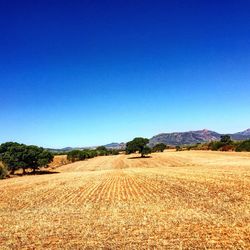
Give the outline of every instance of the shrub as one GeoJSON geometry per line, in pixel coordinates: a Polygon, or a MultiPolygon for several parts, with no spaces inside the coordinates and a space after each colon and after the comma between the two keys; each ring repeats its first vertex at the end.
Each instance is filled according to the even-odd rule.
{"type": "Polygon", "coordinates": [[[98,152],[95,150],[88,150],[88,158],[93,158],[97,156],[98,156],[98,152]]]}
{"type": "Polygon", "coordinates": [[[107,151],[107,148],[104,146],[100,146],[95,149],[98,151],[107,151]]]}
{"type": "Polygon", "coordinates": [[[233,151],[234,149],[234,145],[225,145],[221,147],[220,150],[221,151],[233,151]]]}
{"type": "Polygon", "coordinates": [[[245,140],[247,141],[244,141],[238,144],[236,148],[237,153],[238,152],[247,151],[245,152],[250,152],[250,140],[245,140]]]}
{"type": "Polygon", "coordinates": [[[156,144],[152,149],[152,152],[162,152],[168,147],[163,143],[158,143],[160,144],[156,144]]]}
{"type": "Polygon", "coordinates": [[[104,156],[109,155],[109,152],[106,150],[99,150],[97,151],[99,156],[104,156]]]}
{"type": "Polygon", "coordinates": [[[109,151],[111,155],[119,155],[119,153],[120,151],[116,149],[112,149],[109,151]]]}
{"type": "Polygon", "coordinates": [[[223,142],[219,141],[213,141],[209,143],[208,148],[212,150],[212,151],[216,151],[220,149],[221,147],[225,145],[223,142]]]}

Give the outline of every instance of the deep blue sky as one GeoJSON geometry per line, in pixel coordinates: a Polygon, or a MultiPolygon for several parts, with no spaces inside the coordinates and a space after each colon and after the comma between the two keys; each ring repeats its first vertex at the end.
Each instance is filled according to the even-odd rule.
{"type": "Polygon", "coordinates": [[[0,0],[0,142],[15,141],[49,147],[79,146],[98,145],[114,141],[127,141],[136,136],[150,137],[161,132],[185,131],[206,128],[224,133],[242,131],[250,126],[250,1],[210,0],[141,1],[137,0],[130,1],[86,0],[79,1],[47,0],[20,1],[0,0]]]}

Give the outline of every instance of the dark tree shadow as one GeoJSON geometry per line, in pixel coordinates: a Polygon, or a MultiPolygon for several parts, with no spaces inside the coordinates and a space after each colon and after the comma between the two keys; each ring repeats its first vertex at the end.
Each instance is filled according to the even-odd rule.
{"type": "Polygon", "coordinates": [[[134,157],[129,157],[126,159],[139,159],[152,158],[152,156],[146,156],[142,157],[140,156],[136,156],[134,157]]]}
{"type": "Polygon", "coordinates": [[[42,170],[38,170],[34,172],[30,171],[32,172],[26,172],[25,174],[21,173],[16,173],[9,176],[20,176],[35,175],[41,175],[54,174],[61,173],[56,171],[42,170]]]}
{"type": "Polygon", "coordinates": [[[56,171],[42,170],[38,170],[34,172],[30,172],[26,174],[29,175],[41,175],[52,174],[56,174],[61,172],[56,171]]]}

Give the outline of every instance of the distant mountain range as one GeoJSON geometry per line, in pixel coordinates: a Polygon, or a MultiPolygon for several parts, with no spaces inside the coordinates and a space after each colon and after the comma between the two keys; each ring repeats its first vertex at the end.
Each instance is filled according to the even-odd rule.
{"type": "MultiPolygon", "coordinates": [[[[90,147],[67,147],[59,149],[49,148],[46,149],[52,152],[55,152],[64,153],[68,152],[72,150],[79,150],[90,149],[94,149],[98,147],[99,146],[94,146],[90,147]]],[[[125,149],[126,145],[126,143],[115,143],[115,142],[108,144],[102,146],[104,146],[108,149],[125,149]]]]}
{"type": "MultiPolygon", "coordinates": [[[[163,143],[169,145],[175,146],[180,145],[187,145],[199,143],[203,143],[216,140],[220,140],[221,135],[224,135],[214,131],[206,130],[208,129],[204,129],[202,130],[184,132],[164,133],[162,133],[155,136],[154,136],[150,139],[149,146],[153,146],[158,143],[163,143]]],[[[243,140],[250,139],[250,129],[245,130],[245,131],[232,134],[229,134],[233,140],[243,140]]]]}
{"type": "MultiPolygon", "coordinates": [[[[206,130],[208,129],[205,129],[201,130],[184,132],[162,133],[154,136],[150,139],[149,144],[151,147],[159,143],[162,143],[173,146],[182,145],[187,145],[199,143],[203,143],[211,141],[220,140],[221,135],[224,135],[214,131],[206,130]]],[[[233,134],[229,134],[233,140],[243,140],[250,139],[250,129],[241,132],[238,132],[233,134]]],[[[97,147],[95,146],[91,147],[68,147],[60,149],[53,149],[49,148],[48,150],[52,151],[53,152],[66,152],[70,151],[74,149],[94,149],[97,147]]],[[[118,143],[114,142],[109,144],[104,145],[106,148],[111,149],[125,149],[126,145],[126,143],[118,143]]]]}
{"type": "Polygon", "coordinates": [[[86,149],[91,147],[66,147],[64,148],[59,149],[53,148],[45,148],[49,151],[52,152],[60,153],[67,152],[74,150],[81,150],[86,149]]]}

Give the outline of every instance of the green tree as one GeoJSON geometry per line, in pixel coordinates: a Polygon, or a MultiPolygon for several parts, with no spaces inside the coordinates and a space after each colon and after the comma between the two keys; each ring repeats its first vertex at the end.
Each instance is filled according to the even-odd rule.
{"type": "Polygon", "coordinates": [[[112,154],[111,153],[110,149],[109,151],[105,146],[100,146],[96,148],[97,154],[100,156],[104,156],[112,154]]]}
{"type": "Polygon", "coordinates": [[[220,141],[213,141],[208,144],[208,148],[214,151],[220,150],[225,151],[231,150],[231,148],[233,148],[233,141],[232,141],[230,136],[228,135],[222,135],[220,141]],[[228,147],[228,146],[232,146],[232,147],[228,147]]]}
{"type": "Polygon", "coordinates": [[[79,153],[79,160],[83,160],[87,159],[89,155],[88,154],[88,150],[81,150],[79,153]]]}
{"type": "Polygon", "coordinates": [[[80,156],[81,152],[80,150],[73,150],[69,152],[68,151],[67,158],[68,160],[72,162],[78,161],[80,160],[80,156]]]}
{"type": "Polygon", "coordinates": [[[99,156],[106,156],[110,154],[110,151],[106,150],[97,150],[98,157],[99,156]]]}
{"type": "Polygon", "coordinates": [[[151,154],[152,151],[150,147],[146,146],[142,149],[141,153],[141,157],[145,157],[145,155],[151,154]]]}
{"type": "Polygon", "coordinates": [[[14,174],[15,171],[21,168],[23,169],[23,173],[25,173],[25,169],[29,167],[28,166],[27,162],[25,162],[25,153],[26,149],[24,144],[12,143],[8,142],[3,144],[0,146],[1,155],[1,159],[3,163],[10,171],[11,174],[14,174]]]}
{"type": "Polygon", "coordinates": [[[220,141],[222,143],[224,143],[224,145],[227,145],[231,143],[232,141],[230,136],[228,135],[222,135],[220,141]]]}
{"type": "Polygon", "coordinates": [[[52,162],[54,157],[52,153],[48,151],[43,149],[44,148],[40,148],[41,150],[39,154],[38,153],[37,164],[38,169],[39,167],[48,166],[48,164],[52,162]]]}
{"type": "Polygon", "coordinates": [[[250,152],[250,140],[246,140],[244,141],[243,141],[237,145],[236,150],[238,152],[244,151],[246,152],[250,152]]]}
{"type": "MultiPolygon", "coordinates": [[[[73,150],[67,153],[67,159],[72,162],[83,160],[95,157],[99,155],[100,155],[99,152],[100,151],[94,150],[84,149],[86,150],[73,150]]],[[[106,155],[106,152],[107,151],[103,151],[105,154],[102,155],[106,155]]]]}
{"type": "Polygon", "coordinates": [[[158,143],[160,144],[156,144],[152,149],[153,152],[162,152],[168,147],[163,143],[158,143]]]}
{"type": "Polygon", "coordinates": [[[26,163],[27,167],[27,168],[31,168],[33,171],[34,172],[41,167],[47,166],[53,159],[53,155],[49,151],[45,150],[41,147],[33,146],[35,145],[27,146],[26,145],[24,146],[25,150],[22,156],[23,157],[23,161],[26,163]]]}
{"type": "Polygon", "coordinates": [[[89,150],[88,155],[89,153],[89,158],[93,158],[97,156],[98,156],[98,152],[95,150],[89,150]]]}
{"type": "Polygon", "coordinates": [[[111,149],[110,152],[111,155],[119,155],[119,153],[120,151],[116,149],[111,149]]]}
{"type": "Polygon", "coordinates": [[[23,173],[25,174],[27,168],[31,168],[34,171],[39,168],[48,164],[53,160],[53,155],[49,152],[40,147],[34,146],[28,146],[24,144],[15,143],[9,142],[0,145],[0,158],[4,164],[10,170],[13,175],[16,170],[20,169],[23,169],[23,173]]]}
{"type": "Polygon", "coordinates": [[[213,141],[208,144],[208,148],[212,150],[212,151],[216,151],[220,149],[224,144],[223,142],[219,141],[213,141]]]}
{"type": "Polygon", "coordinates": [[[21,144],[14,142],[5,142],[7,143],[2,143],[0,146],[0,155],[6,152],[10,147],[14,146],[18,146],[21,144]]]}
{"type": "Polygon", "coordinates": [[[143,157],[147,154],[149,154],[149,150],[147,146],[146,147],[147,143],[148,145],[149,139],[140,137],[136,137],[138,138],[135,138],[131,141],[126,144],[126,152],[127,154],[134,153],[138,151],[141,155],[141,157],[143,157]]]}
{"type": "Polygon", "coordinates": [[[98,151],[107,151],[107,148],[104,146],[100,146],[95,149],[98,151]]]}

